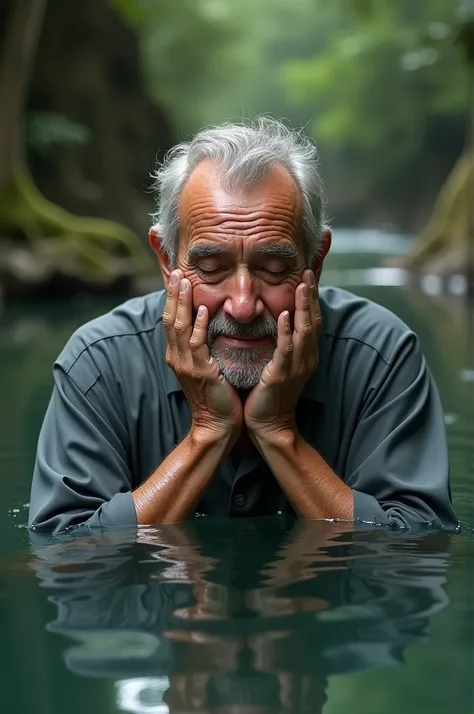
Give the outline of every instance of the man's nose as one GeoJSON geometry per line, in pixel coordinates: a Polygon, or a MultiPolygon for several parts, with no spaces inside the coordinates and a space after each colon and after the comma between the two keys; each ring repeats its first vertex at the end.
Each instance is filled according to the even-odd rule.
{"type": "Polygon", "coordinates": [[[263,314],[264,310],[264,306],[258,291],[257,282],[252,277],[246,267],[243,267],[236,272],[230,281],[228,294],[223,307],[225,313],[229,315],[237,322],[244,324],[248,323],[263,314]]]}

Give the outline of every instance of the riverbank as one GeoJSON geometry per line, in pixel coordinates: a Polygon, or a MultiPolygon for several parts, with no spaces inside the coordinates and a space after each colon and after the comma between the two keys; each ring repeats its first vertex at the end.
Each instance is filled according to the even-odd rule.
{"type": "MultiPolygon", "coordinates": [[[[36,299],[74,299],[79,296],[124,298],[160,289],[163,285],[159,268],[152,256],[143,251],[143,260],[138,264],[135,258],[110,254],[99,272],[84,264],[84,251],[78,249],[77,244],[66,244],[55,241],[37,241],[34,248],[15,244],[0,237],[0,301],[5,303],[36,299]]],[[[349,271],[352,280],[359,285],[369,284],[415,288],[426,294],[468,295],[474,269],[469,274],[466,256],[451,254],[431,260],[423,267],[414,269],[407,265],[407,258],[415,241],[415,237],[374,230],[334,229],[332,246],[323,268],[323,283],[338,283],[337,275],[332,276],[336,263],[339,270],[349,271]]]]}

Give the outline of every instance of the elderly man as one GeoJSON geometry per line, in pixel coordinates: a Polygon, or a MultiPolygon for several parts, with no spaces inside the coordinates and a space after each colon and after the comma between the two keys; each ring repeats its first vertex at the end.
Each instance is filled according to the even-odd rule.
{"type": "Polygon", "coordinates": [[[308,519],[351,519],[401,526],[423,521],[455,528],[457,521],[450,501],[449,464],[441,403],[414,333],[393,314],[371,302],[336,288],[317,289],[323,262],[330,247],[331,233],[323,224],[323,195],[315,148],[309,139],[272,120],[261,118],[248,125],[227,125],[199,132],[191,142],[179,145],[156,171],[157,215],[149,238],[161,268],[166,290],[134,299],[78,329],[54,364],[54,388],[40,435],[31,494],[29,525],[57,532],[73,525],[128,526],[173,522],[200,514],[223,516],[295,514],[308,519]]]}

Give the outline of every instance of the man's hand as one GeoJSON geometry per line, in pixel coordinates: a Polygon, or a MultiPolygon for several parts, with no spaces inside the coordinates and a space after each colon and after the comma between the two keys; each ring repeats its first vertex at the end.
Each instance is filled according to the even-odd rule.
{"type": "Polygon", "coordinates": [[[231,450],[241,432],[243,421],[243,409],[239,396],[225,380],[207,347],[208,313],[206,308],[199,309],[193,326],[192,286],[189,280],[184,279],[181,271],[177,270],[172,273],[163,315],[163,321],[167,336],[166,361],[178,377],[191,410],[192,422],[190,432],[159,465],[154,473],[132,493],[138,525],[176,522],[188,517],[195,512],[196,507],[218,466],[231,450]]]}
{"type": "Polygon", "coordinates": [[[163,314],[163,320],[167,335],[168,345],[166,355],[167,364],[173,369],[181,384],[191,410],[193,427],[202,433],[227,434],[231,433],[236,441],[240,434],[243,423],[243,408],[239,396],[224,378],[216,362],[210,354],[207,344],[208,321],[209,317],[207,308],[203,306],[199,307],[194,327],[192,323],[192,287],[190,281],[184,278],[181,270],[175,270],[171,275],[167,298],[163,314]]]}
{"type": "Polygon", "coordinates": [[[259,382],[251,392],[246,400],[244,410],[245,423],[251,437],[257,433],[282,432],[293,430],[295,408],[306,382],[318,364],[318,339],[321,326],[321,315],[317,285],[312,271],[306,270],[302,282],[297,286],[295,297],[294,331],[292,335],[289,312],[285,311],[278,317],[278,330],[277,345],[271,361],[265,366],[259,382]]]}

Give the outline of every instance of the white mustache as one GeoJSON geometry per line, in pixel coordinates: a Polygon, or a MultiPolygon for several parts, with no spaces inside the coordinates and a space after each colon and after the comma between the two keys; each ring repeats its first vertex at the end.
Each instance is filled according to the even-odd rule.
{"type": "Polygon", "coordinates": [[[270,316],[263,316],[258,318],[247,324],[238,323],[229,316],[221,312],[213,317],[209,322],[208,331],[208,339],[211,343],[216,337],[222,335],[232,337],[256,338],[269,337],[275,341],[277,338],[277,322],[270,316]]]}

